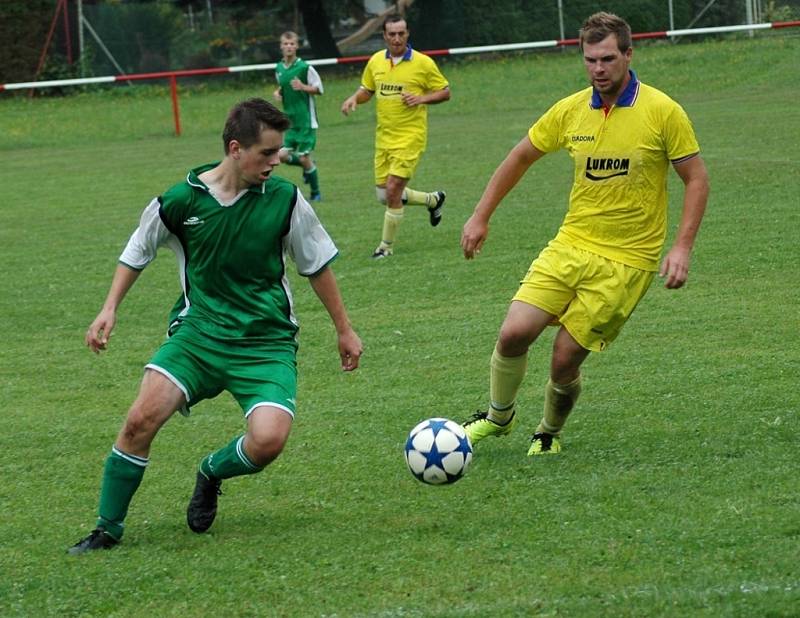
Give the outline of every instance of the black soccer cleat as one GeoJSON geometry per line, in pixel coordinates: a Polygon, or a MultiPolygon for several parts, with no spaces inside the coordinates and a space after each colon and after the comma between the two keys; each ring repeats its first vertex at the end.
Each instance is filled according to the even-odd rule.
{"type": "Polygon", "coordinates": [[[195,489],[187,508],[187,524],[194,533],[204,533],[210,528],[216,518],[218,496],[222,495],[221,488],[222,479],[211,479],[205,476],[202,472],[198,470],[195,489]]]}
{"type": "Polygon", "coordinates": [[[96,528],[86,537],[67,550],[69,555],[78,555],[96,550],[105,549],[110,549],[120,542],[111,536],[103,528],[96,528]]]}
{"type": "Polygon", "coordinates": [[[442,218],[442,210],[446,197],[446,193],[443,191],[436,191],[436,202],[435,206],[429,208],[429,220],[431,226],[436,227],[440,222],[442,218]]]}

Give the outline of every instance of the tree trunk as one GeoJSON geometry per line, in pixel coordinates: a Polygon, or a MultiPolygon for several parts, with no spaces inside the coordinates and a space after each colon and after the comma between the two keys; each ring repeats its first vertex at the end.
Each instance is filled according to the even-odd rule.
{"type": "Polygon", "coordinates": [[[306,34],[314,54],[318,58],[341,57],[341,54],[332,35],[328,18],[324,8],[322,0],[299,0],[298,3],[300,12],[302,16],[306,34]]]}

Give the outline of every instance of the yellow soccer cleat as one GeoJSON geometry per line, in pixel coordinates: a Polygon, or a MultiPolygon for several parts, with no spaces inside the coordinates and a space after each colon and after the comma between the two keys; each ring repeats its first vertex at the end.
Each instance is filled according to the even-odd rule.
{"type": "Polygon", "coordinates": [[[559,437],[545,432],[540,432],[533,435],[531,439],[531,445],[527,453],[528,456],[534,456],[560,453],[561,449],[560,441],[559,437]]]}
{"type": "Polygon", "coordinates": [[[510,433],[516,424],[516,413],[514,412],[508,422],[501,425],[487,418],[488,413],[479,411],[462,423],[466,433],[469,438],[472,445],[485,438],[491,436],[497,437],[504,436],[510,433]]]}

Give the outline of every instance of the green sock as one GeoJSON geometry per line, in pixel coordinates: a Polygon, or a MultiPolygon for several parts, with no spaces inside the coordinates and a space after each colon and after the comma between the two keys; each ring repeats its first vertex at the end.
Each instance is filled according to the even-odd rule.
{"type": "Polygon", "coordinates": [[[105,529],[107,533],[118,540],[122,537],[125,518],[132,498],[139,486],[148,463],[148,459],[125,453],[113,446],[111,453],[106,460],[101,489],[98,512],[97,526],[105,529]]]}
{"type": "Polygon", "coordinates": [[[257,466],[246,455],[243,445],[245,435],[236,438],[226,446],[210,454],[203,459],[200,465],[200,469],[203,474],[210,478],[223,479],[256,473],[262,470],[264,466],[257,466]]]}
{"type": "Polygon", "coordinates": [[[310,186],[312,193],[319,193],[320,189],[319,186],[318,171],[316,165],[310,170],[304,172],[304,177],[310,186]]]}

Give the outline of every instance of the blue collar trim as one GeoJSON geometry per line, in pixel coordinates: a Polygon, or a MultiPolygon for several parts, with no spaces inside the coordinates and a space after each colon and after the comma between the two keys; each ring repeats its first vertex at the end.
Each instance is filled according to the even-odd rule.
{"type": "MultiPolygon", "coordinates": [[[[402,60],[407,61],[407,60],[411,60],[412,56],[412,49],[410,45],[407,45],[406,51],[402,57],[402,60]]],[[[386,59],[389,59],[391,56],[389,49],[386,49],[385,56],[386,59]]]]}
{"type": "MultiPolygon", "coordinates": [[[[635,103],[638,96],[640,83],[635,72],[629,69],[630,80],[625,89],[619,97],[615,105],[618,107],[632,107],[635,103]]],[[[604,106],[599,93],[593,86],[590,106],[594,109],[600,109],[604,106]]]]}

